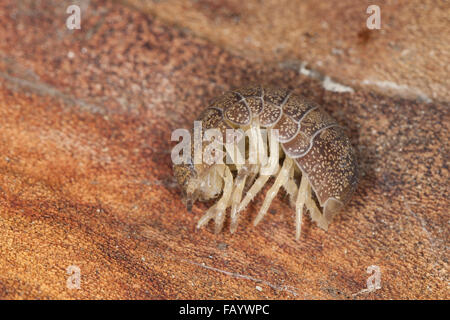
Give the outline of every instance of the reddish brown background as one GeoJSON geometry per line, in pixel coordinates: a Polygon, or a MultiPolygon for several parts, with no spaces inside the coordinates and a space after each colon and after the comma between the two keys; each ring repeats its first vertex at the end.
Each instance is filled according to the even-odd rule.
{"type": "Polygon", "coordinates": [[[339,1],[338,8],[316,1],[304,1],[297,6],[283,2],[201,1],[79,1],[82,9],[82,30],[68,30],[65,26],[67,4],[57,1],[6,1],[0,3],[0,297],[4,299],[106,298],[151,299],[183,298],[198,299],[402,299],[449,298],[448,281],[449,203],[448,199],[449,115],[449,5],[443,1],[381,1],[382,30],[366,31],[365,25],[367,1],[339,1]],[[224,90],[254,82],[290,87],[321,104],[346,128],[358,153],[362,174],[361,184],[349,205],[326,233],[305,218],[301,241],[294,241],[294,216],[285,199],[278,197],[266,218],[256,229],[250,224],[261,202],[261,196],[247,210],[236,235],[212,233],[212,226],[197,232],[194,225],[207,206],[198,203],[191,214],[185,211],[171,171],[170,136],[173,129],[190,126],[209,100],[224,90]],[[381,289],[372,293],[363,292],[371,264],[381,267],[381,289]],[[66,268],[74,264],[81,269],[81,290],[68,289],[66,268]],[[332,92],[321,85],[325,76],[353,88],[354,92],[332,92]],[[305,75],[305,64],[314,70],[312,77],[305,75]]]}

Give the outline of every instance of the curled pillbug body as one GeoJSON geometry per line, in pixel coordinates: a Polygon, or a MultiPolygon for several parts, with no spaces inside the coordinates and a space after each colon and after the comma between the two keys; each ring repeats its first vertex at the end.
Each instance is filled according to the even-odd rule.
{"type": "MultiPolygon", "coordinates": [[[[308,210],[312,219],[320,227],[327,230],[329,224],[350,198],[357,185],[357,165],[354,151],[347,136],[335,120],[319,106],[288,90],[256,86],[251,86],[227,92],[213,101],[200,117],[202,130],[217,129],[225,135],[228,129],[247,129],[250,146],[244,150],[245,158],[243,163],[197,163],[191,162],[174,165],[174,173],[183,192],[188,210],[196,200],[208,200],[220,196],[216,203],[200,218],[197,227],[202,227],[214,218],[216,233],[222,229],[227,208],[231,208],[230,232],[235,231],[242,211],[271,178],[275,176],[275,181],[267,193],[259,212],[254,221],[254,226],[260,222],[280,188],[285,189],[296,212],[296,239],[300,237],[302,218],[304,207],[308,210]],[[263,138],[262,129],[270,133],[277,132],[276,139],[269,139],[268,144],[263,138]],[[274,163],[266,160],[275,154],[279,154],[274,163]],[[251,162],[246,157],[250,158],[251,153],[256,161],[251,162]],[[273,170],[268,172],[267,168],[271,165],[273,170]]],[[[207,146],[201,145],[203,152],[207,146]]]]}

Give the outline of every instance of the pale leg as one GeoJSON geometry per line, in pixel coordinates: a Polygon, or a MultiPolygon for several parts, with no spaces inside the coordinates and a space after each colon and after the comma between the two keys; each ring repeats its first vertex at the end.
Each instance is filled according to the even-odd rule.
{"type": "Polygon", "coordinates": [[[297,197],[295,209],[296,209],[296,237],[297,241],[300,238],[301,232],[302,217],[304,205],[305,205],[306,199],[308,195],[307,193],[307,189],[309,185],[308,178],[307,180],[306,176],[302,175],[301,181],[297,197]]]}
{"type": "MultiPolygon", "coordinates": [[[[204,215],[200,218],[197,224],[197,228],[199,228],[207,224],[211,218],[212,219],[215,215],[216,213],[216,209],[218,202],[217,202],[206,211],[204,215]]],[[[210,187],[211,183],[209,180],[212,174],[213,176],[220,175],[223,180],[224,174],[225,166],[214,166],[213,169],[214,171],[210,174],[208,176],[208,184],[210,187]]]]}
{"type": "Polygon", "coordinates": [[[285,189],[289,196],[290,204],[293,207],[295,207],[295,203],[298,192],[298,188],[297,185],[294,180],[294,167],[293,165],[290,171],[289,178],[285,184],[283,186],[284,190],[285,189]]]}
{"type": "Polygon", "coordinates": [[[245,189],[248,189],[254,183],[257,176],[260,170],[261,164],[261,158],[266,156],[266,151],[263,145],[263,141],[259,127],[259,123],[258,119],[254,119],[251,126],[247,132],[249,141],[249,145],[248,164],[249,172],[245,186],[245,189]]]}
{"type": "Polygon", "coordinates": [[[228,206],[231,195],[233,182],[233,178],[230,170],[228,166],[224,166],[225,170],[222,176],[224,180],[224,186],[223,193],[221,198],[215,205],[208,209],[206,213],[202,217],[197,224],[197,228],[199,228],[206,224],[210,219],[215,218],[215,232],[218,233],[222,229],[225,216],[225,212],[228,206]]]}
{"type": "Polygon", "coordinates": [[[256,129],[256,135],[251,138],[257,140],[256,147],[257,145],[257,158],[259,162],[259,165],[256,165],[252,168],[258,168],[260,174],[249,190],[247,191],[246,195],[240,204],[236,212],[236,216],[241,211],[245,209],[245,208],[256,195],[264,186],[268,180],[272,175],[260,175],[264,167],[260,164],[263,162],[267,163],[267,148],[264,146],[261,132],[257,126],[256,129]]]}
{"type": "Polygon", "coordinates": [[[254,221],[255,227],[259,223],[266,213],[271,203],[277,194],[281,186],[286,183],[289,178],[289,174],[290,170],[293,165],[292,159],[286,156],[282,167],[278,174],[276,179],[273,185],[269,190],[266,195],[266,197],[260,210],[257,216],[254,221]]]}
{"type": "Polygon", "coordinates": [[[234,190],[233,194],[231,198],[231,215],[230,232],[233,233],[235,232],[238,222],[239,214],[238,207],[242,199],[242,193],[249,173],[247,167],[243,166],[239,171],[235,180],[234,190]]]}
{"type": "Polygon", "coordinates": [[[254,183],[251,188],[247,191],[246,195],[242,201],[239,205],[237,212],[239,213],[241,211],[245,209],[245,208],[256,195],[264,186],[270,177],[271,176],[265,175],[267,176],[259,176],[254,183]]]}
{"type": "Polygon", "coordinates": [[[323,216],[312,197],[311,188],[311,186],[308,182],[306,201],[306,205],[310,213],[310,214],[312,221],[316,222],[319,227],[325,230],[329,229],[328,228],[328,223],[323,216]]]}
{"type": "Polygon", "coordinates": [[[249,173],[247,178],[246,181],[244,189],[245,190],[249,189],[253,184],[255,181],[258,174],[260,170],[260,166],[255,164],[254,165],[250,165],[249,173]]]}

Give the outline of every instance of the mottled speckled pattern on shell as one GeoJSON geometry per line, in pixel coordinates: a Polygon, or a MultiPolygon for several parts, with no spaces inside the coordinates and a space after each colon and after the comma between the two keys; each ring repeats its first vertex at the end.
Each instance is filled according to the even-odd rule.
{"type": "Polygon", "coordinates": [[[261,127],[279,129],[279,141],[286,155],[293,159],[303,174],[306,174],[317,197],[321,206],[325,205],[329,199],[333,199],[333,206],[336,205],[334,198],[340,202],[339,206],[348,201],[357,184],[357,165],[354,151],[347,136],[332,117],[319,106],[285,89],[279,89],[254,86],[230,91],[214,100],[198,119],[204,122],[204,128],[228,128],[234,125],[248,125],[254,117],[258,117],[261,127]]]}

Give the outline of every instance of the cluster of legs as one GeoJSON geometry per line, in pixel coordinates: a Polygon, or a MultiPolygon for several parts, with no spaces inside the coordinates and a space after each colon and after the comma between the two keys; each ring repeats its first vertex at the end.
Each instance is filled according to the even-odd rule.
{"type": "MultiPolygon", "coordinates": [[[[311,186],[306,176],[302,175],[298,186],[294,177],[296,165],[292,159],[286,156],[281,167],[278,162],[278,157],[274,163],[257,161],[258,164],[246,164],[236,167],[237,172],[234,178],[229,166],[222,164],[216,164],[210,169],[215,171],[223,180],[223,190],[221,198],[211,207],[207,211],[198,222],[197,228],[204,226],[213,218],[215,222],[215,233],[220,232],[223,227],[227,208],[231,206],[231,218],[230,229],[231,233],[235,233],[239,220],[240,214],[255,196],[260,192],[271,177],[275,177],[275,181],[267,193],[263,203],[254,221],[255,226],[262,220],[280,189],[284,188],[290,199],[291,206],[295,207],[296,217],[296,239],[300,238],[301,232],[302,218],[304,207],[309,211],[312,220],[318,224],[318,226],[326,230],[328,227],[328,223],[323,216],[312,196],[311,186]],[[244,197],[244,190],[247,190],[244,197]],[[268,166],[272,167],[268,171],[268,166]]],[[[267,159],[268,153],[265,147],[260,147],[256,150],[259,159],[267,159]]],[[[258,140],[260,136],[258,132],[257,136],[258,140]]],[[[260,146],[264,144],[256,144],[260,146]]]]}

